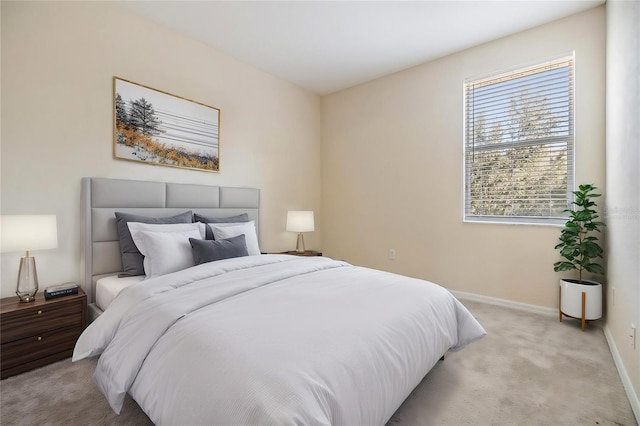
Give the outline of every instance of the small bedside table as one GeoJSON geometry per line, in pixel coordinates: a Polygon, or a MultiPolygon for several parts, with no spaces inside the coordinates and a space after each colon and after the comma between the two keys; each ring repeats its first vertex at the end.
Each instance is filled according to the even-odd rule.
{"type": "Polygon", "coordinates": [[[307,250],[303,252],[298,252],[294,251],[290,251],[282,252],[279,254],[284,254],[300,256],[322,256],[322,252],[315,251],[311,250],[307,250]]]}
{"type": "Polygon", "coordinates": [[[87,302],[86,295],[80,287],[78,294],[45,300],[43,294],[38,294],[35,302],[25,303],[20,302],[18,297],[12,297],[0,299],[0,351],[2,355],[0,362],[0,378],[2,379],[67,358],[71,356],[77,339],[87,324],[87,302]]]}

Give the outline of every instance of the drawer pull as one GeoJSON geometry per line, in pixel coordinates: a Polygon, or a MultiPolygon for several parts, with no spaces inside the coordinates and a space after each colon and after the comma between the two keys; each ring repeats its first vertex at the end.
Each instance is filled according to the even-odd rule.
{"type": "Polygon", "coordinates": [[[37,338],[37,341],[41,341],[42,339],[41,335],[40,337],[39,335],[37,338]]]}
{"type": "Polygon", "coordinates": [[[42,313],[42,310],[38,310],[37,313],[39,315],[43,314],[42,313]]]}

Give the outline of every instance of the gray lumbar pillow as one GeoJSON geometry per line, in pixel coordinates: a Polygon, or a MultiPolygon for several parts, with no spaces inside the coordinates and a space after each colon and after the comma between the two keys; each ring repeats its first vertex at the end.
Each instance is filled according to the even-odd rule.
{"type": "Polygon", "coordinates": [[[190,210],[175,216],[157,218],[119,212],[115,212],[116,219],[123,265],[123,273],[119,274],[119,277],[145,275],[143,263],[144,257],[137,248],[133,240],[129,229],[127,225],[128,222],[137,222],[153,224],[162,224],[191,223],[193,214],[190,210]]]}
{"type": "MultiPolygon", "coordinates": [[[[197,213],[194,213],[194,222],[211,223],[234,223],[249,222],[249,217],[247,213],[243,213],[238,215],[226,217],[214,217],[201,215],[197,213]]],[[[214,238],[212,231],[209,226],[206,226],[205,232],[205,236],[207,240],[213,240],[214,238]]]]}
{"type": "Polygon", "coordinates": [[[189,238],[195,265],[231,258],[248,256],[244,233],[232,238],[216,240],[204,240],[189,238]]]}

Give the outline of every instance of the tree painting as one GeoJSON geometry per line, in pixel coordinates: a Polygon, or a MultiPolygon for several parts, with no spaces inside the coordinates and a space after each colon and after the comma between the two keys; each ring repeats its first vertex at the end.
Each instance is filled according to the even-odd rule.
{"type": "Polygon", "coordinates": [[[145,162],[155,164],[211,171],[219,171],[219,110],[215,108],[174,96],[118,78],[114,78],[115,91],[114,106],[115,131],[114,144],[114,154],[116,158],[145,162]]]}
{"type": "Polygon", "coordinates": [[[135,128],[144,135],[149,136],[160,134],[159,126],[161,123],[155,114],[155,111],[152,104],[146,101],[144,97],[136,100],[131,101],[131,106],[128,115],[128,123],[131,127],[135,128]]]}

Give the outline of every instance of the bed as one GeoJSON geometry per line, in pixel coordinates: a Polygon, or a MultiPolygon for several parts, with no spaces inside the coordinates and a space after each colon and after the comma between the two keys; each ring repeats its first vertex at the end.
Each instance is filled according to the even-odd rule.
{"type": "Polygon", "coordinates": [[[483,328],[450,292],[434,283],[352,265],[325,257],[302,257],[283,255],[249,255],[208,262],[121,286],[104,311],[95,304],[96,283],[102,278],[117,275],[123,268],[113,216],[116,210],[162,218],[186,209],[219,217],[246,213],[258,224],[259,191],[253,189],[87,178],[82,181],[85,280],[84,286],[92,306],[92,322],[78,340],[72,360],[100,356],[93,379],[117,413],[128,392],[155,424],[384,424],[427,373],[448,350],[458,350],[486,334],[483,328]]]}

